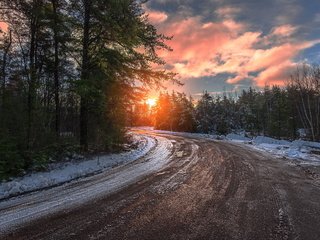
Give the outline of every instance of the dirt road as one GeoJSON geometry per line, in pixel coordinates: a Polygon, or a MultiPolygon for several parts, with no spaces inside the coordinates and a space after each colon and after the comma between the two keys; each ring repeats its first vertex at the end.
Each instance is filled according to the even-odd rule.
{"type": "Polygon", "coordinates": [[[266,154],[254,151],[244,146],[227,142],[212,141],[203,139],[150,132],[141,130],[140,134],[153,135],[161,146],[156,146],[148,155],[133,163],[96,176],[52,189],[28,195],[6,202],[0,202],[0,219],[2,223],[0,239],[106,239],[110,240],[115,239],[214,239],[304,239],[320,239],[320,182],[316,174],[319,169],[311,169],[295,165],[286,160],[276,159],[266,154]],[[79,197],[93,189],[87,186],[95,186],[95,193],[84,201],[73,201],[74,194],[81,190],[79,197]],[[69,195],[69,200],[52,209],[52,204],[61,201],[69,195]],[[32,207],[39,209],[26,214],[32,207]],[[40,203],[48,207],[39,208],[40,203]],[[131,174],[139,169],[139,174],[131,174]],[[128,179],[127,174],[134,176],[128,179]],[[151,167],[159,164],[155,169],[151,167]],[[150,164],[147,168],[141,167],[150,164]],[[158,157],[153,159],[153,154],[158,157]],[[114,183],[110,185],[112,178],[114,183]]]}

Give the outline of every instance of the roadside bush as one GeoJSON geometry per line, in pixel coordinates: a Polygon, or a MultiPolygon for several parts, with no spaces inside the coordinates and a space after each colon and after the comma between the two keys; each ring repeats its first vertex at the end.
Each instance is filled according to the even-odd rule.
{"type": "Polygon", "coordinates": [[[8,179],[10,176],[14,176],[19,174],[19,173],[23,172],[25,165],[24,159],[23,158],[19,152],[14,140],[14,139],[7,137],[5,138],[0,138],[0,180],[8,179]]]}

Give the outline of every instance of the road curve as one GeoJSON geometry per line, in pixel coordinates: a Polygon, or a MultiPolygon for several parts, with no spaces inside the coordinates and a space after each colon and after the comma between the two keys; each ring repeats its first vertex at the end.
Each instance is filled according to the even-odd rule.
{"type": "MultiPolygon", "coordinates": [[[[145,130],[137,130],[137,134],[151,135],[158,143],[147,155],[135,162],[89,178],[48,190],[23,196],[16,199],[0,203],[0,239],[109,239],[240,239],[320,239],[320,183],[316,174],[310,174],[311,170],[290,163],[281,159],[275,159],[266,154],[254,151],[244,146],[222,141],[213,141],[199,138],[157,133],[145,130]]],[[[313,173],[320,169],[312,169],[313,173]]]]}

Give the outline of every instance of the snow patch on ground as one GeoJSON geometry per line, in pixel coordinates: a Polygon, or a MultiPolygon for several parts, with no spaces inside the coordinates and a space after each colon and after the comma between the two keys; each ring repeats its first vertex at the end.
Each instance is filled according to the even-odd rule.
{"type": "Polygon", "coordinates": [[[228,134],[226,137],[227,140],[237,141],[241,141],[243,142],[252,140],[250,138],[246,137],[243,135],[231,133],[232,134],[228,134]]]}
{"type": "MultiPolygon", "coordinates": [[[[282,158],[288,158],[294,160],[299,161],[299,164],[320,166],[320,142],[313,142],[301,140],[296,140],[291,142],[284,140],[280,140],[264,136],[259,136],[252,138],[246,137],[244,133],[240,134],[232,133],[225,136],[221,135],[210,134],[188,133],[174,132],[158,130],[154,130],[155,132],[160,133],[182,136],[189,137],[193,137],[210,139],[217,140],[223,140],[240,143],[253,148],[257,150],[267,152],[277,157],[282,158]]],[[[149,131],[153,129],[148,128],[149,131]]]]}
{"type": "Polygon", "coordinates": [[[33,173],[19,178],[16,178],[8,182],[4,182],[0,183],[0,199],[5,198],[23,193],[59,185],[69,181],[87,176],[104,171],[113,167],[134,161],[148,153],[156,143],[156,139],[142,135],[136,135],[132,135],[134,143],[138,144],[138,148],[119,154],[111,154],[97,157],[79,162],[69,162],[61,164],[54,164],[50,166],[50,171],[33,173]]]}
{"type": "Polygon", "coordinates": [[[14,229],[19,226],[20,227],[24,224],[36,219],[56,212],[70,210],[71,208],[79,206],[84,203],[113,193],[141,180],[146,176],[162,169],[172,160],[173,145],[170,140],[163,137],[157,136],[152,137],[141,135],[141,141],[145,141],[144,148],[140,149],[138,153],[131,153],[125,154],[128,159],[133,159],[132,155],[137,156],[144,156],[129,164],[125,164],[118,167],[86,178],[82,178],[53,188],[35,192],[6,200],[0,201],[0,235],[10,229],[14,229]]]}
{"type": "Polygon", "coordinates": [[[284,140],[280,140],[264,136],[258,136],[253,139],[253,143],[258,145],[259,144],[266,144],[283,145],[287,145],[291,142],[284,140]]]}
{"type": "MultiPolygon", "coordinates": [[[[101,156],[86,160],[76,162],[72,161],[66,163],[54,164],[50,166],[50,171],[44,172],[33,173],[20,178],[16,178],[8,182],[4,182],[0,183],[0,200],[12,196],[18,195],[22,193],[34,191],[58,185],[80,178],[95,174],[109,169],[114,167],[134,161],[147,154],[156,143],[156,139],[151,137],[139,134],[133,134],[133,138],[139,147],[133,150],[119,154],[113,154],[101,156]]],[[[225,136],[208,134],[172,132],[168,131],[154,130],[154,132],[158,133],[174,135],[186,137],[193,137],[217,140],[225,140],[244,144],[257,150],[267,152],[277,157],[283,158],[284,157],[299,161],[300,164],[311,165],[320,165],[320,143],[298,140],[292,142],[284,140],[279,140],[263,136],[259,136],[252,139],[245,136],[245,133],[239,134],[232,133],[225,136]]],[[[138,128],[150,131],[153,128],[138,128]]]]}
{"type": "Polygon", "coordinates": [[[268,137],[257,137],[252,140],[252,147],[258,150],[262,150],[272,154],[278,157],[285,157],[294,160],[300,161],[300,164],[309,165],[320,165],[320,142],[314,142],[299,140],[293,141],[291,142],[289,141],[273,139],[268,137]]]}

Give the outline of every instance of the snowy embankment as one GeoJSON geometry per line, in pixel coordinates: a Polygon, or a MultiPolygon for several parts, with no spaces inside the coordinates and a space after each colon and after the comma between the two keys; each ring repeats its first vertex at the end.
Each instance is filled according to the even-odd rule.
{"type": "Polygon", "coordinates": [[[255,149],[262,150],[272,154],[279,157],[284,157],[295,160],[300,160],[300,164],[313,165],[320,165],[320,142],[313,142],[300,140],[296,140],[291,142],[289,141],[273,139],[273,138],[259,136],[255,138],[250,142],[255,149]]]}
{"type": "Polygon", "coordinates": [[[52,164],[47,172],[38,172],[29,174],[19,178],[15,178],[9,181],[0,183],[0,199],[2,199],[24,193],[59,185],[70,181],[76,179],[84,177],[104,171],[119,165],[125,164],[134,161],[148,153],[156,143],[156,139],[142,135],[133,135],[133,141],[138,147],[134,149],[123,153],[100,156],[90,159],[78,161],[72,161],[61,164],[63,163],[52,164]]]}
{"type": "MultiPolygon", "coordinates": [[[[172,160],[173,152],[173,144],[170,140],[160,136],[149,137],[141,133],[138,135],[139,141],[144,142],[142,147],[135,151],[120,155],[113,155],[112,160],[110,155],[105,157],[103,160],[115,162],[115,159],[123,159],[124,163],[120,166],[104,171],[100,174],[96,174],[54,187],[13,198],[6,200],[0,201],[0,240],[1,234],[11,229],[16,229],[33,220],[56,213],[68,211],[73,208],[81,205],[87,202],[91,202],[102,197],[105,197],[140,181],[149,175],[161,170],[172,160]]],[[[93,161],[90,165],[92,167],[93,161]]]]}
{"type": "Polygon", "coordinates": [[[222,140],[234,142],[242,144],[260,151],[268,152],[274,156],[282,158],[288,158],[294,160],[298,160],[300,164],[311,165],[320,165],[320,142],[313,142],[301,140],[290,141],[273,139],[273,138],[262,136],[258,136],[253,138],[245,137],[244,134],[236,134],[232,133],[225,136],[223,135],[206,134],[192,133],[183,133],[166,131],[156,130],[154,132],[184,136],[189,137],[196,137],[217,140],[222,140]]]}

